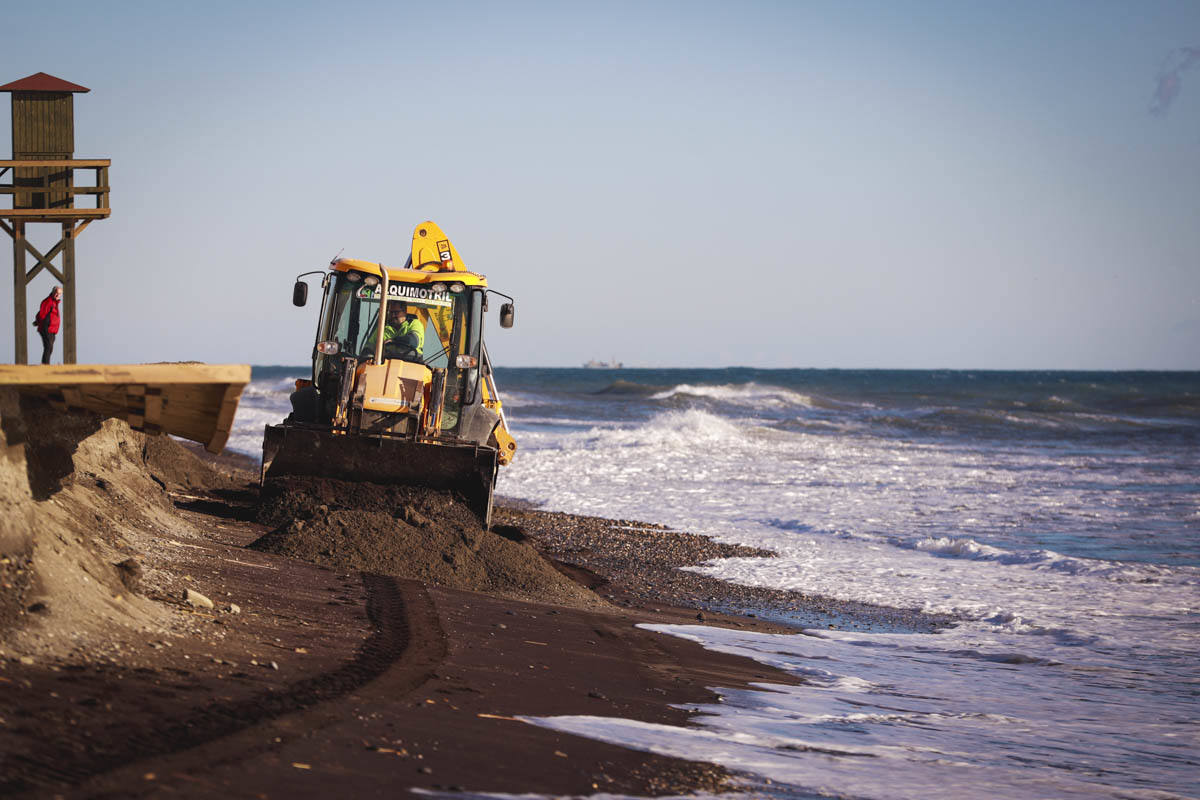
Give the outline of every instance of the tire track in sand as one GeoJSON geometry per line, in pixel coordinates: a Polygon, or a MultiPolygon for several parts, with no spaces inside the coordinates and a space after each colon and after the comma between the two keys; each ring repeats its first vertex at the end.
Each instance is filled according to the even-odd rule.
{"type": "Polygon", "coordinates": [[[209,763],[250,758],[267,747],[260,745],[233,748],[233,753],[185,753],[195,748],[220,749],[217,743],[257,725],[308,710],[340,698],[389,672],[389,686],[403,693],[415,690],[429,679],[446,654],[446,641],[430,596],[419,583],[360,572],[366,593],[366,612],[374,630],[350,660],[337,669],[291,683],[275,691],[260,692],[248,698],[226,703],[208,703],[149,729],[132,731],[97,754],[81,748],[87,741],[63,729],[58,748],[33,756],[15,756],[8,759],[0,786],[0,797],[54,787],[75,786],[94,778],[104,784],[110,774],[151,759],[167,759],[181,766],[200,758],[209,763]]]}

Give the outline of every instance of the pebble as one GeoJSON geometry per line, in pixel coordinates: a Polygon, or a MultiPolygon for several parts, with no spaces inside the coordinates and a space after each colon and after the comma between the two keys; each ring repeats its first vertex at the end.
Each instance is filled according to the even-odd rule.
{"type": "Polygon", "coordinates": [[[641,522],[613,521],[553,512],[501,508],[501,523],[519,527],[533,545],[550,557],[590,570],[612,583],[604,598],[619,603],[612,588],[629,587],[637,604],[653,607],[670,606],[736,614],[751,611],[759,617],[774,617],[790,627],[825,628],[833,617],[838,626],[856,623],[868,629],[902,631],[933,632],[953,623],[956,617],[813,596],[800,592],[734,585],[679,568],[704,563],[713,559],[742,557],[771,558],[777,554],[767,550],[717,542],[709,538],[641,522]]]}
{"type": "Polygon", "coordinates": [[[240,614],[242,610],[240,606],[236,604],[230,603],[228,611],[232,614],[240,614]]]}
{"type": "Polygon", "coordinates": [[[200,607],[210,609],[214,608],[214,602],[204,595],[191,589],[187,589],[185,596],[186,602],[195,607],[200,607]]]}

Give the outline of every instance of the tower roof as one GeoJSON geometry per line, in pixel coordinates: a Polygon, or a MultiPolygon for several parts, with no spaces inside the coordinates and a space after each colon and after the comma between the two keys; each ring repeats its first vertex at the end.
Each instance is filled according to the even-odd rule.
{"type": "Polygon", "coordinates": [[[79,93],[90,92],[88,88],[61,79],[43,72],[39,72],[25,78],[0,86],[0,92],[17,92],[21,91],[79,93]]]}

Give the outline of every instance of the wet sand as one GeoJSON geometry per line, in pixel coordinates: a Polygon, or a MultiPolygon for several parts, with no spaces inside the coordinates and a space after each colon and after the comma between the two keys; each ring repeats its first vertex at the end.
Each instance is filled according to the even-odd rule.
{"type": "Polygon", "coordinates": [[[713,702],[712,688],[795,682],[793,677],[747,660],[710,652],[692,643],[636,628],[637,622],[699,622],[778,632],[796,631],[761,615],[813,624],[885,625],[928,629],[940,623],[919,615],[843,606],[784,592],[770,597],[677,570],[678,566],[745,550],[646,524],[546,513],[512,504],[498,512],[495,533],[470,531],[450,506],[429,508],[418,498],[341,508],[336,499],[263,513],[252,463],[234,456],[204,459],[168,439],[142,437],[118,422],[76,414],[68,425],[40,406],[0,389],[6,463],[0,475],[0,725],[0,796],[393,797],[410,788],[585,795],[600,791],[644,796],[727,789],[731,776],[716,766],[642,753],[525,724],[514,717],[587,713],[685,725],[690,714],[672,705],[713,702]],[[365,525],[377,535],[429,536],[429,546],[378,559],[354,534],[365,525]],[[326,547],[292,540],[304,530],[326,547]]]}

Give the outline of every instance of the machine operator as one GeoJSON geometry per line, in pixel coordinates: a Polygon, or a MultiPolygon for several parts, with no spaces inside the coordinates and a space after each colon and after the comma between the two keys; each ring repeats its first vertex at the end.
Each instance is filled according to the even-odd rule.
{"type": "Polygon", "coordinates": [[[387,317],[384,327],[384,357],[395,357],[407,360],[413,359],[420,360],[423,356],[423,348],[425,333],[425,325],[401,302],[391,301],[387,307],[387,317]]]}

